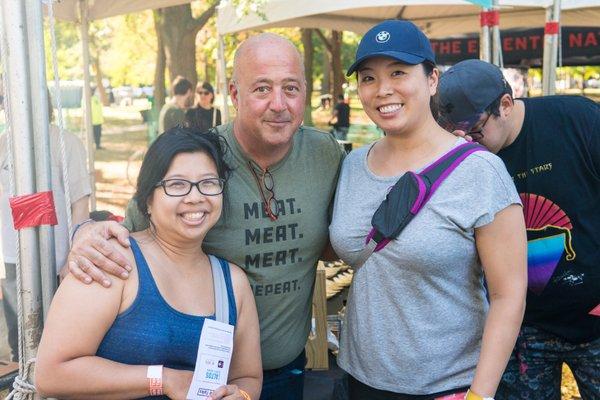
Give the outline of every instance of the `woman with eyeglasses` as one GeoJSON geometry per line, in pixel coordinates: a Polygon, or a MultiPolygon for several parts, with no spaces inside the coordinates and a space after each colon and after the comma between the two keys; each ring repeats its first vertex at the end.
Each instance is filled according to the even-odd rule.
{"type": "Polygon", "coordinates": [[[211,84],[207,82],[197,83],[196,94],[195,106],[187,110],[185,121],[188,126],[204,132],[216,126],[221,125],[221,114],[220,110],[213,106],[215,97],[214,94],[214,90],[211,84]]]}
{"type": "Polygon", "coordinates": [[[43,397],[101,399],[126,399],[151,397],[185,399],[191,382],[201,333],[205,320],[219,318],[218,310],[229,318],[224,322],[235,326],[233,353],[229,370],[228,383],[212,393],[210,399],[246,400],[259,398],[262,378],[258,322],[254,298],[247,279],[241,268],[204,253],[201,246],[204,238],[220,217],[223,206],[223,192],[230,169],[223,159],[226,143],[214,133],[208,132],[200,135],[194,130],[178,127],[167,131],[151,145],[141,167],[135,196],[140,212],[149,220],[150,228],[130,235],[130,246],[125,255],[130,261],[132,279],[115,281],[108,290],[95,282],[89,287],[69,274],[60,286],[53,300],[39,347],[36,365],[36,387],[43,397]]]}
{"type": "MultiPolygon", "coordinates": [[[[380,400],[489,399],[493,397],[515,342],[523,315],[527,276],[525,227],[518,194],[501,160],[490,152],[475,151],[464,159],[445,179],[405,228],[382,249],[372,253],[355,273],[346,311],[346,320],[340,342],[339,365],[350,374],[350,399],[380,400]]],[[[338,184],[329,239],[338,255],[351,266],[361,262],[373,216],[393,185],[409,171],[418,173],[466,141],[446,131],[436,123],[433,109],[439,74],[428,38],[412,22],[395,20],[378,24],[366,33],[358,47],[355,61],[348,71],[349,75],[356,73],[359,97],[366,113],[385,133],[385,137],[350,153],[344,161],[338,184]]]]}

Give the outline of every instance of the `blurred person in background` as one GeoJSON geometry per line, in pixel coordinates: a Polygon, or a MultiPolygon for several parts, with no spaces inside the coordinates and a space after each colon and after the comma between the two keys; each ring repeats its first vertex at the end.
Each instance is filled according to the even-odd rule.
{"type": "MultiPolygon", "coordinates": [[[[8,339],[13,361],[17,361],[18,349],[16,263],[18,249],[15,247],[17,232],[13,227],[13,222],[11,210],[9,203],[10,191],[10,179],[11,169],[9,163],[7,134],[2,134],[0,138],[0,213],[2,250],[6,274],[6,278],[2,280],[3,307],[8,331],[8,339]]],[[[86,151],[84,145],[74,134],[64,131],[64,141],[68,175],[71,207],[72,225],[78,224],[89,218],[89,197],[91,193],[91,188],[87,170],[86,151]]],[[[61,157],[59,130],[57,126],[50,124],[50,139],[52,188],[58,223],[54,228],[55,254],[57,273],[67,272],[61,268],[64,266],[69,248],[65,187],[66,183],[63,173],[63,161],[61,157]]],[[[53,118],[52,103],[48,94],[48,102],[50,122],[53,118]]]]}
{"type": "Polygon", "coordinates": [[[207,82],[203,82],[197,84],[196,91],[196,100],[195,107],[191,108],[186,111],[186,124],[203,132],[207,131],[211,128],[222,124],[220,110],[213,106],[215,96],[213,87],[207,82]]]}
{"type": "Polygon", "coordinates": [[[102,129],[102,125],[104,121],[103,114],[103,110],[101,101],[98,95],[97,88],[92,88],[91,107],[91,112],[93,131],[94,139],[97,150],[102,149],[101,144],[102,129]]]}
{"type": "Polygon", "coordinates": [[[344,141],[346,140],[350,125],[350,106],[345,102],[344,95],[342,94],[338,96],[337,102],[334,108],[332,116],[328,124],[333,127],[332,130],[334,135],[336,139],[344,141]]]}
{"type": "Polygon", "coordinates": [[[164,104],[160,112],[158,122],[158,133],[160,134],[176,126],[184,124],[186,119],[185,117],[187,109],[191,107],[194,101],[193,85],[189,80],[181,76],[177,76],[173,81],[171,86],[172,94],[172,98],[164,104]]]}

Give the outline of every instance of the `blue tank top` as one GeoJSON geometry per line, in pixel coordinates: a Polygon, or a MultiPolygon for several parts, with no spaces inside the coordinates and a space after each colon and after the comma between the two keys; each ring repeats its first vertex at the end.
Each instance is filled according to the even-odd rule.
{"type": "MultiPolygon", "coordinates": [[[[130,237],[131,246],[136,262],[139,280],[137,295],[130,307],[117,317],[99,345],[96,355],[117,362],[133,365],[163,365],[169,368],[187,370],[194,370],[201,331],[206,318],[214,320],[216,315],[205,316],[194,316],[177,311],[169,305],[160,293],[144,257],[136,241],[130,237]]],[[[237,321],[237,313],[228,261],[219,258],[225,279],[229,304],[229,323],[235,326],[237,321]]],[[[165,396],[160,397],[154,396],[147,399],[169,399],[165,396]]]]}

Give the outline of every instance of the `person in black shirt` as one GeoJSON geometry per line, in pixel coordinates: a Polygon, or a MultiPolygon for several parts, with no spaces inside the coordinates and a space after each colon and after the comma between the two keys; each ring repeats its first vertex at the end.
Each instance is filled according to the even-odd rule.
{"type": "Polygon", "coordinates": [[[515,99],[499,68],[480,60],[468,60],[457,64],[442,75],[440,82],[440,118],[447,127],[484,145],[503,160],[520,194],[528,233],[528,295],[523,326],[497,394],[496,399],[560,399],[561,365],[566,362],[573,372],[583,399],[600,399],[600,105],[581,96],[554,96],[526,99],[515,99]]]}
{"type": "Polygon", "coordinates": [[[185,122],[188,127],[196,128],[202,132],[208,131],[211,128],[221,124],[221,113],[217,108],[213,107],[214,99],[214,88],[207,82],[202,82],[197,85],[195,93],[196,93],[196,102],[195,107],[191,108],[186,111],[185,122]]]}
{"type": "Polygon", "coordinates": [[[338,101],[333,111],[333,115],[328,124],[333,126],[333,133],[335,137],[339,140],[346,140],[349,129],[350,123],[350,107],[344,100],[344,95],[338,95],[338,101]]]}

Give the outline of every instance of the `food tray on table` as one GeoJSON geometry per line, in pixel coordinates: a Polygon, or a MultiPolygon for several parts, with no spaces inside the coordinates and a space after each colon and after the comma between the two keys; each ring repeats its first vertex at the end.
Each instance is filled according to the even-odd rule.
{"type": "Polygon", "coordinates": [[[326,296],[328,300],[340,293],[344,289],[350,286],[353,276],[353,269],[349,266],[341,261],[327,262],[319,261],[325,270],[326,278],[326,296]]]}

